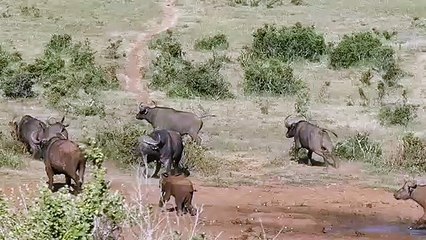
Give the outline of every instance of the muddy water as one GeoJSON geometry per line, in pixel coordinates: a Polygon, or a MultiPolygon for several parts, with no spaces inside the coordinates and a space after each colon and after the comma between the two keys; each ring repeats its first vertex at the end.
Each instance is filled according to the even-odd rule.
{"type": "Polygon", "coordinates": [[[426,229],[424,230],[409,229],[408,225],[397,224],[389,225],[373,225],[363,226],[359,225],[355,226],[348,226],[342,227],[336,226],[330,229],[329,233],[342,233],[357,232],[361,234],[382,234],[391,235],[410,236],[414,239],[426,239],[426,229]]]}

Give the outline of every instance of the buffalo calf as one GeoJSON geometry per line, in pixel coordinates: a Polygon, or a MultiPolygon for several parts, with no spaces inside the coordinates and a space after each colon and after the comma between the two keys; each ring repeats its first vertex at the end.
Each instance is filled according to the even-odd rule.
{"type": "Polygon", "coordinates": [[[159,207],[162,208],[165,203],[169,201],[171,196],[175,197],[176,211],[177,215],[181,216],[185,213],[189,212],[191,216],[195,216],[197,211],[192,205],[193,193],[196,191],[193,186],[192,182],[188,178],[183,175],[169,175],[166,173],[162,173],[159,183],[159,186],[161,190],[161,196],[159,202],[159,207]]]}

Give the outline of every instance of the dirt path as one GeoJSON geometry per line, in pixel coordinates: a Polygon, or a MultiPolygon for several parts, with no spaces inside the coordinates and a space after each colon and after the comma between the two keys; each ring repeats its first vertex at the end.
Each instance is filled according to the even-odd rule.
{"type": "Polygon", "coordinates": [[[148,103],[150,100],[148,85],[145,80],[143,80],[145,73],[149,66],[149,56],[148,43],[154,36],[171,28],[177,24],[178,17],[177,10],[175,7],[175,0],[166,0],[163,4],[163,14],[161,24],[153,27],[148,31],[139,34],[136,41],[131,48],[127,63],[124,70],[124,73],[119,74],[118,78],[122,83],[124,90],[131,92],[135,94],[138,102],[143,102],[148,103]]]}

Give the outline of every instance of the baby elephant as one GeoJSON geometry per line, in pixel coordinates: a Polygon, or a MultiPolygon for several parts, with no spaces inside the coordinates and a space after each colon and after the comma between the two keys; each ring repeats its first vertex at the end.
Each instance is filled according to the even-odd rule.
{"type": "Polygon", "coordinates": [[[397,191],[394,194],[394,198],[398,200],[406,200],[411,199],[413,200],[422,207],[424,212],[423,216],[412,225],[411,228],[416,229],[426,229],[426,180],[419,180],[415,181],[405,181],[404,185],[397,191]]]}
{"type": "Polygon", "coordinates": [[[159,207],[162,208],[165,203],[169,201],[170,196],[174,196],[176,205],[176,211],[178,216],[182,216],[183,214],[189,212],[191,216],[195,216],[197,211],[192,205],[193,193],[196,191],[193,186],[192,182],[185,176],[183,174],[179,175],[170,175],[166,173],[163,173],[160,178],[159,182],[159,186],[161,190],[161,196],[159,202],[159,207]]]}

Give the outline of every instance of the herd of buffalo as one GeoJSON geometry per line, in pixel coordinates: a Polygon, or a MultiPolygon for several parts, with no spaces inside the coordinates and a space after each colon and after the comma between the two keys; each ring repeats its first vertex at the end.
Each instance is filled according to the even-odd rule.
{"type": "MultiPolygon", "coordinates": [[[[151,133],[141,136],[137,139],[137,144],[134,149],[136,154],[141,160],[146,169],[148,163],[155,162],[156,166],[154,173],[151,177],[160,178],[161,195],[159,204],[161,208],[173,195],[175,199],[177,212],[179,215],[188,212],[193,216],[196,212],[191,203],[194,191],[194,187],[188,178],[189,172],[182,164],[184,145],[182,137],[188,134],[196,144],[201,144],[199,133],[203,125],[202,118],[213,115],[198,116],[190,112],[180,111],[168,107],[150,106],[141,103],[135,119],[146,120],[154,129],[151,133]],[[159,176],[161,165],[165,165],[166,171],[159,176]]],[[[67,128],[69,124],[64,124],[65,116],[59,121],[53,121],[51,117],[45,122],[29,115],[24,115],[19,122],[13,120],[9,122],[12,137],[25,144],[28,152],[36,159],[43,159],[47,175],[49,188],[53,190],[53,175],[64,174],[66,179],[66,184],[71,187],[71,178],[75,182],[76,190],[80,192],[84,179],[86,160],[77,143],[69,139],[67,128]]],[[[333,155],[333,145],[328,132],[338,137],[333,131],[315,125],[303,119],[288,121],[289,115],[285,119],[285,125],[287,129],[286,138],[294,138],[294,149],[297,153],[300,148],[308,149],[308,164],[312,165],[312,154],[315,153],[322,157],[327,168],[330,163],[335,168],[339,168],[339,163],[333,155]]],[[[401,189],[394,193],[394,198],[403,200],[412,199],[426,210],[426,181],[406,181],[401,189]]],[[[426,228],[426,212],[412,227],[415,228],[426,228]]]]}

